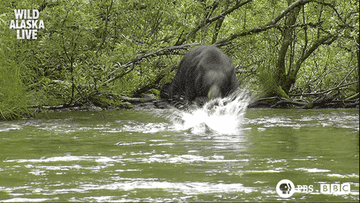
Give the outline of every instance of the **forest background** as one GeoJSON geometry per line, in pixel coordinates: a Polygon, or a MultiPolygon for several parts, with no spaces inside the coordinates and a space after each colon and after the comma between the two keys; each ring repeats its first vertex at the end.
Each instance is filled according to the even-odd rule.
{"type": "Polygon", "coordinates": [[[338,1],[334,0],[169,0],[152,1],[148,0],[32,0],[24,1],[4,0],[0,6],[0,120],[16,119],[25,115],[31,115],[35,108],[93,105],[104,108],[115,107],[131,107],[131,98],[141,98],[144,94],[159,98],[159,90],[163,84],[170,82],[176,73],[181,58],[188,50],[201,44],[218,46],[221,50],[231,57],[235,65],[238,79],[255,94],[268,98],[286,98],[290,101],[299,101],[311,104],[320,100],[344,102],[350,101],[358,107],[359,97],[359,0],[338,1]],[[37,39],[17,39],[17,29],[11,29],[10,22],[15,19],[14,9],[37,9],[39,13],[38,21],[43,20],[45,28],[37,30],[37,39]]]}

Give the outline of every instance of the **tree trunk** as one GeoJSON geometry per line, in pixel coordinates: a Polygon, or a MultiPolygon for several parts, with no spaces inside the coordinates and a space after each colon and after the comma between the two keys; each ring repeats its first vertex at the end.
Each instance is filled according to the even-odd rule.
{"type": "MultiPolygon", "coordinates": [[[[217,22],[215,26],[215,28],[211,44],[215,44],[217,40],[220,29],[225,18],[225,16],[222,16],[217,22]]],[[[227,9],[228,11],[229,4],[230,4],[229,0],[227,0],[227,1],[224,7],[223,11],[224,13],[227,9]]]]}
{"type": "MultiPolygon", "coordinates": [[[[276,80],[278,86],[282,88],[285,92],[287,95],[289,91],[291,86],[291,84],[289,88],[289,84],[293,83],[295,81],[289,80],[288,76],[286,72],[285,61],[289,46],[293,42],[294,38],[294,32],[295,28],[291,28],[291,26],[295,24],[298,15],[300,10],[300,6],[298,6],[293,9],[285,20],[285,26],[286,28],[282,31],[282,35],[283,41],[281,47],[279,51],[279,54],[276,66],[275,77],[275,82],[276,80]]],[[[293,0],[288,0],[288,5],[290,6],[293,2],[293,0]]]]}
{"type": "Polygon", "coordinates": [[[289,70],[284,81],[282,81],[281,86],[284,91],[288,94],[291,87],[294,83],[295,83],[297,74],[302,64],[318,47],[323,44],[327,44],[329,45],[337,39],[337,36],[329,35],[327,35],[323,37],[316,40],[308,50],[304,50],[302,55],[297,61],[294,67],[290,68],[289,69],[289,70]]]}

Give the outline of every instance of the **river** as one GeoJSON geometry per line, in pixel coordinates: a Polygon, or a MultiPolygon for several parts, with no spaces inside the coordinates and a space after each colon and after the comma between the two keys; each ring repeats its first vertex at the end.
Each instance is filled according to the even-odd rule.
{"type": "Polygon", "coordinates": [[[117,202],[140,201],[280,201],[286,200],[299,201],[359,201],[359,109],[332,109],[310,110],[282,109],[244,109],[230,116],[223,109],[221,116],[213,112],[195,111],[188,113],[173,109],[159,110],[130,110],[86,112],[39,113],[36,118],[14,121],[0,122],[0,202],[76,201],[117,202]],[[276,190],[277,183],[284,179],[291,180],[297,189],[291,197],[281,198],[276,190]],[[336,193],[337,185],[344,190],[336,193]]]}

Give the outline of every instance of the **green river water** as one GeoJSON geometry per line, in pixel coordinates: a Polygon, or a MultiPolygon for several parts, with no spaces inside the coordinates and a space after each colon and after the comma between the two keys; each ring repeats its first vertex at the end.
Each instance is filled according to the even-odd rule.
{"type": "Polygon", "coordinates": [[[115,202],[142,201],[314,201],[359,201],[359,109],[290,110],[282,109],[248,109],[236,117],[226,117],[216,116],[209,118],[197,114],[183,114],[179,111],[168,110],[131,110],[88,112],[71,112],[38,114],[32,119],[4,122],[0,122],[0,202],[77,201],[115,202]],[[305,185],[309,189],[298,190],[289,198],[281,198],[276,191],[276,184],[283,179],[290,179],[296,187],[305,185]],[[341,194],[320,192],[324,184],[350,184],[351,189],[341,194]],[[204,125],[201,120],[208,119],[204,125]]]}

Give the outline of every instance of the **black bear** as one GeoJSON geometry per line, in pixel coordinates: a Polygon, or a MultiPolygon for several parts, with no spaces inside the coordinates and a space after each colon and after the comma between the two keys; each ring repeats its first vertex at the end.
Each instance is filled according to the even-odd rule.
{"type": "Polygon", "coordinates": [[[191,102],[198,98],[203,98],[212,99],[218,97],[225,97],[238,88],[240,84],[236,77],[234,66],[230,58],[217,48],[213,46],[200,46],[193,49],[186,53],[180,63],[179,69],[171,84],[164,85],[161,91],[161,96],[169,95],[166,97],[172,99],[176,96],[178,100],[182,95],[187,100],[191,102]]]}

